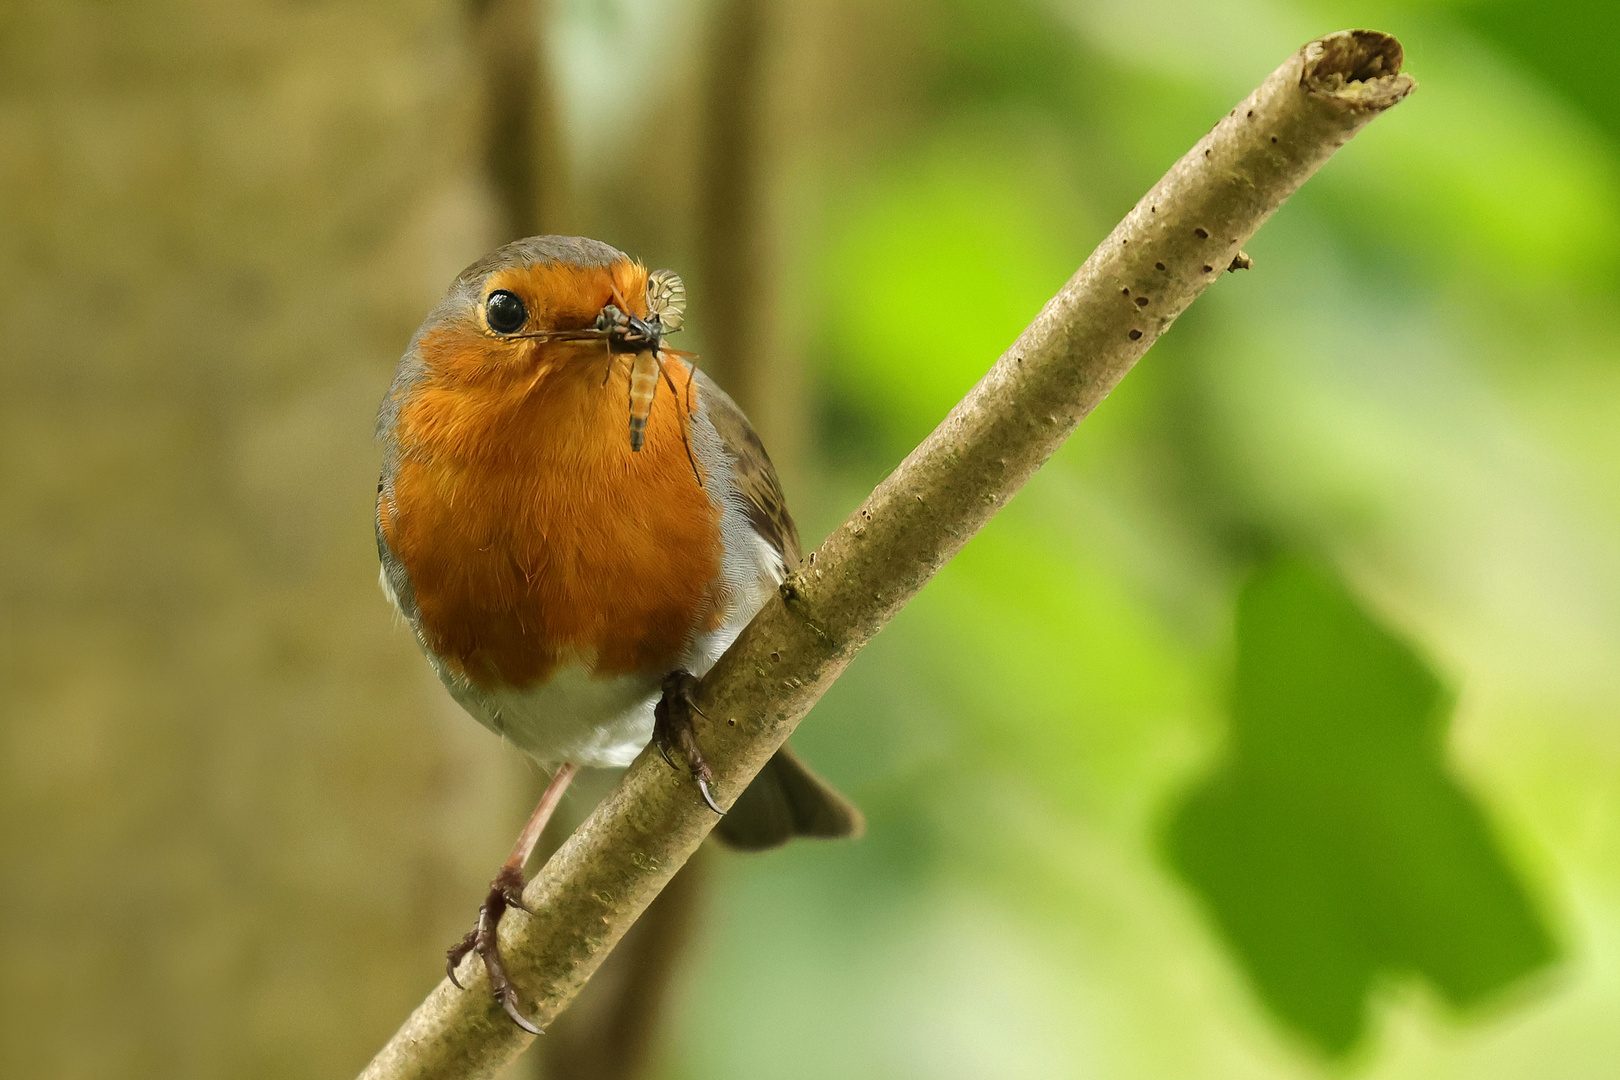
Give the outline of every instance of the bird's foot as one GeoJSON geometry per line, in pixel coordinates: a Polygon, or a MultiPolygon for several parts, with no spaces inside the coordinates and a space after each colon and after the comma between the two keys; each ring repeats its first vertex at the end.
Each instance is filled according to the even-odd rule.
{"type": "Polygon", "coordinates": [[[713,774],[696,743],[693,714],[703,715],[691,698],[699,679],[688,671],[679,668],[665,676],[662,685],[662,696],[655,709],[654,741],[663,757],[672,768],[676,767],[670,755],[672,750],[678,752],[685,761],[707,806],[719,816],[725,814],[712,795],[713,774]]]}
{"type": "Polygon", "coordinates": [[[521,894],[523,883],[521,868],[505,866],[490,883],[490,890],[480,907],[476,926],[460,942],[447,951],[447,974],[456,987],[462,987],[455,970],[460,961],[470,953],[476,953],[484,964],[493,996],[513,1021],[522,1029],[538,1036],[543,1032],[519,1011],[516,1002],[516,992],[504,969],[500,954],[497,933],[499,923],[508,907],[534,914],[523,902],[521,894]]]}

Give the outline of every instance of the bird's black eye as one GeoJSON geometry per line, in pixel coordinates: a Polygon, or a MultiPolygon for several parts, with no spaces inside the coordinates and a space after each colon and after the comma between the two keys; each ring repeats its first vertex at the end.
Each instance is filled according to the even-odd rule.
{"type": "Polygon", "coordinates": [[[527,311],[521,299],[514,293],[504,290],[497,290],[488,296],[485,303],[486,320],[490,328],[498,333],[508,334],[519,330],[524,324],[527,318],[527,311]]]}

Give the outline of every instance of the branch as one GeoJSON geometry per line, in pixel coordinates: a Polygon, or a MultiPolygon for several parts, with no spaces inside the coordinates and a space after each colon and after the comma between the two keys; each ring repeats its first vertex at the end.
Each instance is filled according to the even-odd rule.
{"type": "MultiPolygon", "coordinates": [[[[1416,84],[1400,70],[1402,52],[1396,39],[1371,31],[1350,31],[1317,40],[1290,58],[1193,148],[1132,210],[961,403],[787,582],[704,679],[697,696],[708,722],[704,746],[722,802],[733,801],[862,646],[1011,498],[1190,303],[1231,265],[1241,246],[1278,207],[1365,123],[1405,97],[1416,84]]],[[[685,776],[645,750],[617,786],[528,886],[524,899],[542,915],[508,920],[501,938],[514,982],[530,996],[523,1009],[543,1027],[557,1016],[642,911],[716,823],[685,776]]],[[[490,1077],[529,1041],[492,1002],[486,984],[469,961],[462,974],[468,991],[442,981],[362,1074],[365,1079],[490,1077]]]]}

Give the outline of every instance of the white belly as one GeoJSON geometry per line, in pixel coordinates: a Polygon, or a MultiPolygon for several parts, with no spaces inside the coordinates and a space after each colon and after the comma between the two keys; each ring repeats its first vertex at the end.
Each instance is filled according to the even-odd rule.
{"type": "MultiPolygon", "coordinates": [[[[452,697],[477,720],[545,765],[566,762],[587,767],[621,767],[629,764],[652,737],[655,707],[661,695],[661,683],[666,671],[604,677],[593,676],[587,663],[582,660],[559,667],[545,684],[519,689],[480,690],[449,670],[430,650],[426,653],[452,697]]],[[[731,589],[728,615],[718,629],[692,642],[679,665],[699,676],[707,672],[751,618],[782,574],[779,562],[764,569],[768,577],[756,576],[746,589],[731,589]]],[[[756,550],[769,551],[762,542],[755,541],[756,550]]]]}
{"type": "Polygon", "coordinates": [[[624,675],[596,679],[582,662],[559,668],[544,685],[520,689],[479,690],[441,670],[440,675],[454,698],[477,720],[542,763],[571,762],[586,767],[611,767],[628,765],[651,738],[661,676],[624,675]]]}

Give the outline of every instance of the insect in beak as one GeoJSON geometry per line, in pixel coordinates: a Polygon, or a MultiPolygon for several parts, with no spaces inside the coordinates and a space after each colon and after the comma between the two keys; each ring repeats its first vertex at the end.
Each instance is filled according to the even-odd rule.
{"type": "MultiPolygon", "coordinates": [[[[661,377],[673,394],[679,394],[666,366],[666,351],[663,340],[665,335],[678,331],[684,323],[685,285],[673,271],[658,270],[649,275],[647,286],[647,319],[642,319],[630,314],[622,296],[614,289],[614,303],[605,306],[596,321],[596,329],[606,334],[610,353],[633,353],[629,381],[629,433],[631,450],[639,452],[644,445],[646,428],[661,377]]],[[[687,438],[683,422],[683,442],[687,438]]]]}

